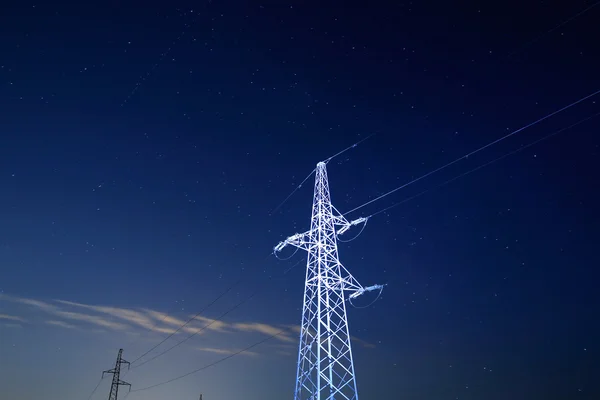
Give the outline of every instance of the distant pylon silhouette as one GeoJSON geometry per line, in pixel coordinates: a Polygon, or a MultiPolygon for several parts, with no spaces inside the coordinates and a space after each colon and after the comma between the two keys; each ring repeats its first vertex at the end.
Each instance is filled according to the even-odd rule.
{"type": "Polygon", "coordinates": [[[113,377],[108,400],[118,400],[118,390],[119,386],[124,385],[128,386],[131,391],[131,384],[128,383],[121,380],[120,379],[121,364],[127,364],[129,369],[130,363],[122,358],[123,349],[120,349],[117,358],[115,366],[113,369],[105,371],[101,374],[103,378],[105,374],[113,374],[113,377]]]}

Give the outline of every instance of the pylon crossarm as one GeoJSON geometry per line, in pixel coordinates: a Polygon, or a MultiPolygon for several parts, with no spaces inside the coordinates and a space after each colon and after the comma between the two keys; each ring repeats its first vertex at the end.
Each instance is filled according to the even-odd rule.
{"type": "Polygon", "coordinates": [[[337,232],[338,235],[341,235],[348,231],[352,226],[354,226],[358,225],[362,223],[366,223],[368,219],[368,217],[362,217],[355,220],[348,222],[347,223],[342,225],[342,226],[337,232]]]}
{"type": "Polygon", "coordinates": [[[309,246],[312,242],[310,239],[311,231],[306,231],[308,232],[294,234],[278,244],[274,248],[274,252],[280,252],[285,246],[289,245],[305,250],[309,251],[309,246]]]}
{"type": "Polygon", "coordinates": [[[104,378],[104,375],[107,374],[111,374],[115,373],[115,369],[110,369],[112,370],[107,370],[102,372],[102,378],[104,378]]]}
{"type": "Polygon", "coordinates": [[[118,385],[128,386],[129,388],[130,391],[131,389],[131,384],[127,382],[120,380],[118,381],[118,385]]]}
{"type": "Polygon", "coordinates": [[[349,299],[355,299],[360,296],[366,292],[368,292],[376,290],[383,290],[383,289],[385,285],[380,285],[376,284],[368,287],[361,288],[353,293],[349,296],[349,299]]]}

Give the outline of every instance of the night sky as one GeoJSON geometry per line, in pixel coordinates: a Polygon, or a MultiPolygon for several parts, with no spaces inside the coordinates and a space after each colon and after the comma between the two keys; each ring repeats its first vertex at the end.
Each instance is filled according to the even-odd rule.
{"type": "MultiPolygon", "coordinates": [[[[121,378],[133,385],[128,400],[197,399],[281,400],[293,398],[305,263],[302,251],[282,262],[271,255],[273,246],[290,234],[309,230],[313,177],[284,201],[320,161],[372,135],[328,164],[332,202],[343,213],[416,179],[600,89],[600,6],[591,1],[548,2],[216,1],[5,3],[0,11],[0,399],[106,399],[111,378],[100,379],[102,371],[113,367],[119,347],[134,367],[121,378]],[[236,353],[282,330],[281,334],[240,354],[236,353]],[[197,370],[187,377],[151,387],[197,370]]],[[[349,214],[349,220],[377,213],[355,241],[339,244],[341,261],[363,285],[388,283],[381,298],[365,294],[348,311],[360,398],[386,400],[580,400],[600,399],[600,294],[598,286],[600,115],[599,94],[349,214]]]]}

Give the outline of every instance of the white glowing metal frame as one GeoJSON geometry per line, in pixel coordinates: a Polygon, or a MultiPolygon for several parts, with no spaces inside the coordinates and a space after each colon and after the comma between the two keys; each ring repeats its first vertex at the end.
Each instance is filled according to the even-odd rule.
{"type": "Polygon", "coordinates": [[[306,276],[295,393],[294,400],[358,400],[358,396],[346,309],[346,299],[351,300],[368,291],[382,289],[382,285],[363,287],[358,282],[339,261],[337,245],[337,235],[345,233],[351,226],[366,222],[365,217],[350,222],[339,213],[331,203],[326,166],[326,162],[320,162],[316,168],[316,172],[311,222],[311,229],[306,232],[294,235],[275,246],[274,251],[278,252],[288,245],[308,251],[306,276]]]}

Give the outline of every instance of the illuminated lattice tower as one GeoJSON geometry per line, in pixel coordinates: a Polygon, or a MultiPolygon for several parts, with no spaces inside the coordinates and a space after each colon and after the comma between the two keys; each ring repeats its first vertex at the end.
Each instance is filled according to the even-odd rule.
{"type": "Polygon", "coordinates": [[[363,288],[339,261],[337,245],[337,236],[345,232],[353,225],[366,222],[364,218],[349,222],[332,206],[325,162],[320,162],[316,168],[316,172],[311,221],[311,227],[309,231],[289,237],[274,248],[279,253],[287,244],[308,251],[305,286],[295,392],[294,400],[358,400],[357,390],[351,344],[346,311],[346,300],[355,298],[367,291],[383,288],[380,284],[363,288]]]}

